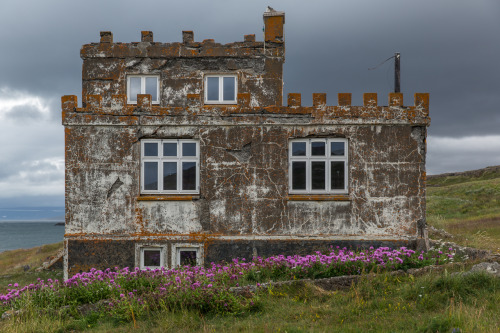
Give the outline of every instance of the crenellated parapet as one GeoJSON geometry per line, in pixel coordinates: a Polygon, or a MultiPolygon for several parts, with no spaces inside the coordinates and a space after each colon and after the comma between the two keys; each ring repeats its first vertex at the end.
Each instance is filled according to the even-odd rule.
{"type": "Polygon", "coordinates": [[[195,40],[193,31],[182,31],[182,42],[164,43],[154,41],[153,35],[153,31],[141,31],[141,42],[124,43],[118,42],[114,42],[112,31],[100,31],[100,42],[87,44],[82,46],[80,54],[82,59],[101,58],[198,58],[208,57],[210,58],[223,57],[235,58],[246,57],[260,57],[263,55],[284,58],[284,12],[264,12],[264,41],[256,41],[254,34],[245,35],[243,41],[224,44],[216,43],[214,39],[206,39],[200,42],[195,40]]]}
{"type": "Polygon", "coordinates": [[[378,95],[374,93],[363,93],[363,106],[351,105],[352,97],[350,93],[339,93],[337,97],[337,105],[327,105],[327,95],[323,93],[313,93],[313,106],[302,106],[300,93],[289,93],[287,106],[252,107],[250,93],[238,93],[238,105],[204,105],[199,94],[187,94],[186,107],[166,107],[152,104],[151,95],[145,94],[137,94],[137,104],[131,105],[127,103],[127,95],[112,95],[110,106],[103,105],[101,95],[87,95],[85,106],[80,108],[74,95],[62,97],[63,123],[70,117],[76,119],[80,115],[86,115],[101,116],[149,116],[156,117],[167,116],[240,117],[245,115],[250,116],[272,117],[277,116],[289,117],[298,116],[310,116],[313,123],[329,122],[362,123],[365,119],[369,124],[391,122],[425,125],[429,125],[429,93],[414,93],[414,105],[403,105],[403,93],[390,93],[388,97],[388,105],[382,106],[378,105],[378,95]]]}

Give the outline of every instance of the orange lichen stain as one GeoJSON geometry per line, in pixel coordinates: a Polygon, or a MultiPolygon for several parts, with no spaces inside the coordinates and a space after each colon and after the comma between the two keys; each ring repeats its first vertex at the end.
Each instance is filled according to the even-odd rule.
{"type": "Polygon", "coordinates": [[[136,207],[135,210],[136,219],[136,223],[138,226],[139,231],[140,229],[140,233],[144,233],[146,232],[146,228],[145,227],[146,221],[144,221],[143,214],[143,209],[139,208],[141,207],[136,207]]]}
{"type": "Polygon", "coordinates": [[[198,195],[157,195],[155,196],[142,196],[136,197],[137,202],[138,201],[190,201],[195,200],[200,198],[200,196],[198,195]]]}
{"type": "Polygon", "coordinates": [[[286,200],[291,201],[349,201],[351,200],[349,196],[347,195],[289,195],[286,199],[286,200]]]}

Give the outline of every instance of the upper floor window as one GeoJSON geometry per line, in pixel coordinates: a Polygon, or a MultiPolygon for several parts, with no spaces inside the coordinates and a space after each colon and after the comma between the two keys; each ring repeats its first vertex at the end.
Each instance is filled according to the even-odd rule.
{"type": "Polygon", "coordinates": [[[236,75],[206,75],[204,79],[204,92],[205,100],[204,98],[206,104],[236,104],[237,90],[237,82],[236,75]]]}
{"type": "Polygon", "coordinates": [[[153,75],[127,75],[127,103],[132,104],[137,104],[137,94],[151,94],[152,104],[159,104],[159,76],[153,75]]]}
{"type": "Polygon", "coordinates": [[[289,183],[290,193],[309,193],[313,194],[330,193],[347,193],[347,188],[348,180],[347,175],[348,153],[347,139],[337,138],[328,139],[324,138],[318,138],[316,139],[305,139],[291,140],[289,144],[289,183]]]}
{"type": "Polygon", "coordinates": [[[185,139],[171,139],[159,140],[150,139],[141,141],[141,192],[146,194],[163,193],[199,193],[199,142],[195,140],[185,139]]]}

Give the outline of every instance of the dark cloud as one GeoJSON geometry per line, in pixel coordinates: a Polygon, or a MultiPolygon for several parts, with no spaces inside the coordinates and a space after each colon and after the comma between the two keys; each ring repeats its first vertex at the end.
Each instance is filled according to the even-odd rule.
{"type": "MultiPolygon", "coordinates": [[[[243,39],[244,34],[256,34],[257,40],[262,40],[262,14],[268,5],[286,12],[285,36],[287,50],[284,71],[284,93],[301,92],[303,105],[311,105],[313,92],[326,92],[329,105],[336,105],[338,92],[352,92],[354,104],[361,105],[363,92],[378,92],[380,105],[387,105],[387,95],[393,88],[393,64],[389,62],[374,70],[367,70],[399,51],[402,56],[402,87],[405,105],[412,105],[414,92],[429,92],[432,123],[429,132],[433,138],[459,138],[497,134],[500,126],[500,67],[497,63],[500,52],[500,2],[496,0],[472,1],[442,0],[399,1],[391,0],[370,1],[307,1],[283,0],[270,2],[260,1],[215,1],[189,0],[176,2],[138,1],[21,1],[5,0],[0,11],[0,89],[9,88],[8,92],[20,92],[25,95],[38,96],[49,109],[48,114],[32,105],[23,105],[0,111],[3,124],[0,128],[0,163],[0,178],[5,180],[30,163],[63,157],[63,129],[60,125],[60,99],[61,95],[76,94],[81,105],[81,60],[79,54],[82,43],[99,42],[99,30],[112,30],[116,42],[140,41],[140,30],[152,30],[156,41],[168,42],[181,41],[181,30],[194,30],[195,40],[214,38],[216,42],[225,43],[243,39]]],[[[489,163],[491,152],[477,153],[474,164],[455,149],[441,150],[442,142],[429,140],[429,169],[435,172],[454,171],[489,163]]],[[[454,147],[463,143],[455,140],[450,144],[454,147]]]]}

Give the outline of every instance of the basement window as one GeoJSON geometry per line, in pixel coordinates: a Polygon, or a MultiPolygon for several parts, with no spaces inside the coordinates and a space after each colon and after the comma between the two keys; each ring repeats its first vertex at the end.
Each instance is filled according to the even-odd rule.
{"type": "Polygon", "coordinates": [[[348,143],[347,139],[337,138],[328,139],[322,138],[316,139],[304,139],[290,140],[289,145],[289,185],[290,193],[295,194],[347,194],[348,190],[348,143]]]}
{"type": "Polygon", "coordinates": [[[164,266],[164,259],[165,255],[163,247],[140,247],[140,269],[158,269],[164,266]]]}
{"type": "Polygon", "coordinates": [[[192,266],[199,266],[203,265],[203,246],[199,244],[172,244],[172,267],[187,266],[187,265],[192,266]]]}
{"type": "Polygon", "coordinates": [[[137,104],[137,94],[150,94],[151,96],[152,104],[159,104],[159,76],[153,75],[127,75],[127,104],[137,104]]]}
{"type": "Polygon", "coordinates": [[[204,98],[205,104],[236,104],[237,90],[237,82],[236,75],[206,75],[204,79],[204,98]]]}
{"type": "Polygon", "coordinates": [[[141,193],[148,194],[175,194],[183,193],[199,194],[199,141],[188,139],[173,139],[157,140],[149,139],[141,141],[141,193]]]}

